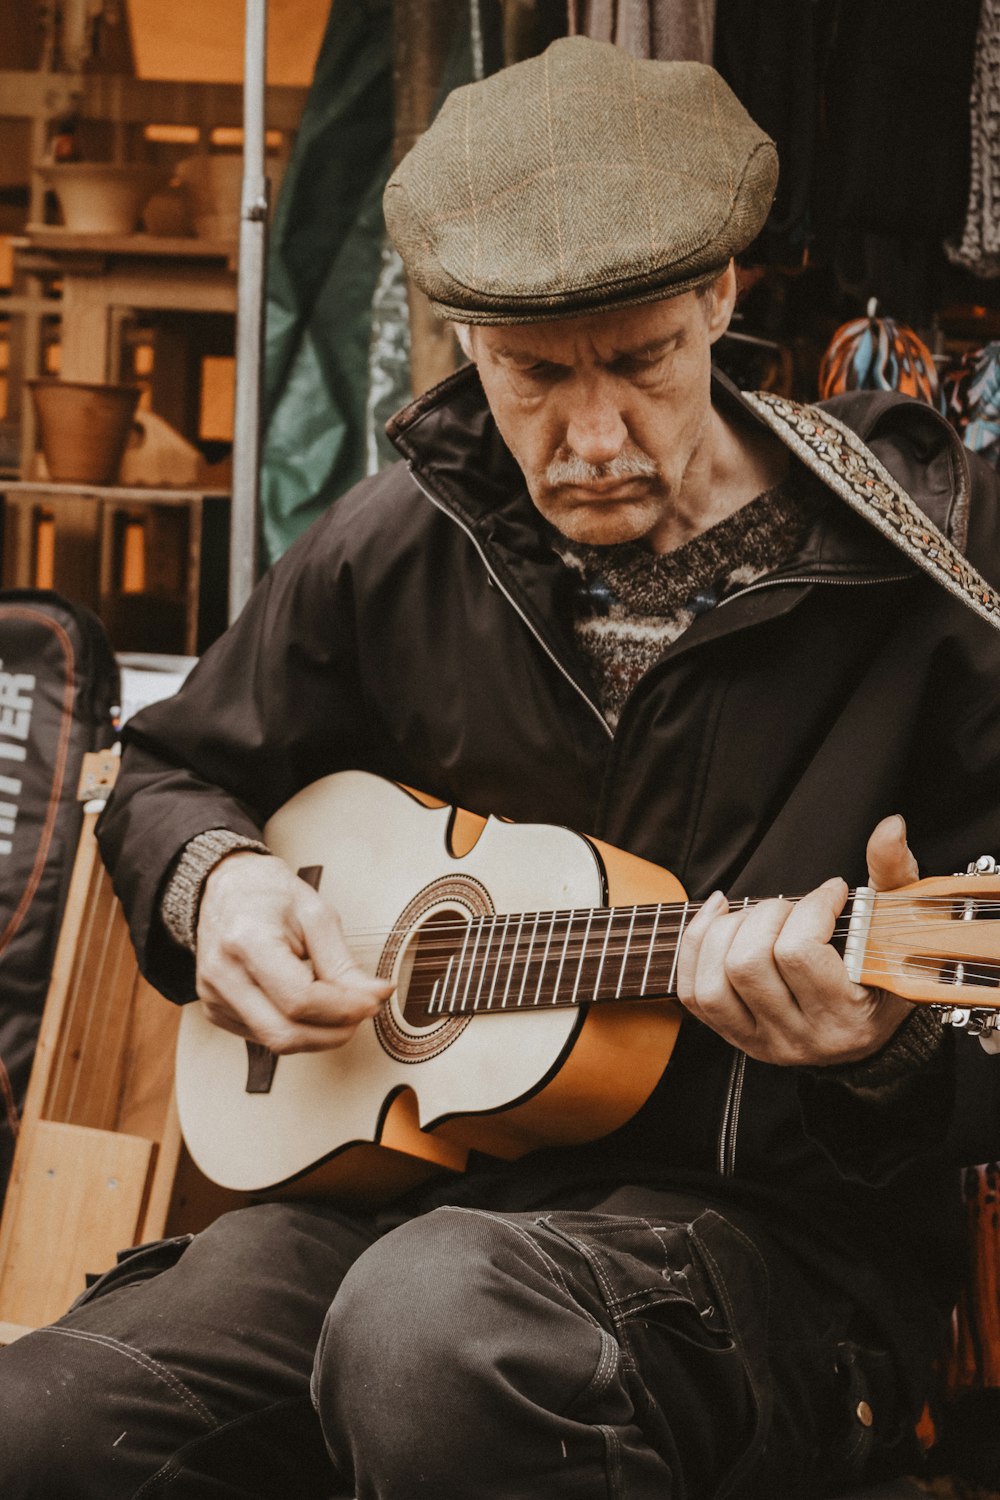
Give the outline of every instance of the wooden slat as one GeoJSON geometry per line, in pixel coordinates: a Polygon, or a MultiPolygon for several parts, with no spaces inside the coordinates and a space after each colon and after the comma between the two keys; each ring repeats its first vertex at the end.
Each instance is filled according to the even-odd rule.
{"type": "Polygon", "coordinates": [[[32,1331],[30,1327],[26,1325],[0,1321],[0,1349],[12,1343],[17,1339],[32,1331]]]}
{"type": "Polygon", "coordinates": [[[34,1327],[59,1317],[84,1288],[86,1274],[104,1271],[114,1260],[117,1249],[133,1244],[141,1221],[155,1153],[154,1143],[144,1139],[41,1120],[35,1129],[19,1166],[20,1189],[0,1286],[0,1318],[34,1327]]]}

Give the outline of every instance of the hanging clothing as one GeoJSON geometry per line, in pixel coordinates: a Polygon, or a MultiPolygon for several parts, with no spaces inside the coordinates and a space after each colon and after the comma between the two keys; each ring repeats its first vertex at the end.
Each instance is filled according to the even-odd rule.
{"type": "Polygon", "coordinates": [[[915,326],[927,325],[942,300],[943,240],[961,222],[968,186],[968,112],[979,0],[838,0],[836,33],[823,80],[823,114],[812,201],[821,253],[833,265],[842,283],[863,300],[874,295],[892,306],[896,315],[915,326]]]}
{"type": "Polygon", "coordinates": [[[758,239],[752,259],[756,262],[800,264],[814,237],[813,197],[822,77],[834,33],[837,6],[812,0],[717,0],[714,63],[758,125],[776,142],[781,167],[777,192],[765,230],[758,239]]]}
{"type": "Polygon", "coordinates": [[[664,60],[713,62],[716,0],[568,0],[568,31],[570,35],[582,34],[598,40],[614,43],[636,57],[664,60]]]}
{"type": "Polygon", "coordinates": [[[946,414],[959,432],[966,447],[978,453],[996,469],[1000,469],[1000,342],[993,341],[976,352],[965,355],[961,361],[946,377],[945,388],[947,397],[946,414]]]}
{"type": "Polygon", "coordinates": [[[971,127],[971,154],[968,202],[964,227],[960,241],[947,241],[945,248],[950,261],[981,277],[1000,277],[1000,0],[982,0],[978,32],[976,40],[970,107],[971,127]]]}

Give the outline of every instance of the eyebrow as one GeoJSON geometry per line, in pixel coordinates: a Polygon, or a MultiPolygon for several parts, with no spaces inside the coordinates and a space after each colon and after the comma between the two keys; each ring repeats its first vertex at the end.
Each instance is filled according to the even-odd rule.
{"type": "MultiPolygon", "coordinates": [[[[659,352],[665,352],[672,346],[676,346],[683,336],[683,330],[677,330],[672,333],[645,342],[635,346],[616,350],[608,360],[599,361],[602,365],[610,366],[620,361],[653,355],[659,352]]],[[[569,368],[560,362],[526,350],[500,346],[494,350],[495,357],[523,366],[534,365],[555,368],[569,368]]]]}

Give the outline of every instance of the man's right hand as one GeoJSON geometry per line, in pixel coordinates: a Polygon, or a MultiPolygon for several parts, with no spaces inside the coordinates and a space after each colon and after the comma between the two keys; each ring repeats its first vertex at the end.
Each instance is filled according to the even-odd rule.
{"type": "Polygon", "coordinates": [[[361,1021],[376,1014],[393,991],[393,984],[376,979],[357,968],[347,948],[338,916],[328,903],[278,858],[245,850],[229,854],[211,871],[203,890],[197,929],[197,991],[213,1024],[280,1054],[336,1048],[349,1040],[361,1021]]]}

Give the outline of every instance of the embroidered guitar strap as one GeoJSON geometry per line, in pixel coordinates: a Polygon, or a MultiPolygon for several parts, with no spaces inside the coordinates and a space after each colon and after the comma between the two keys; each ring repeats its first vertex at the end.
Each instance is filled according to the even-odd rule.
{"type": "Polygon", "coordinates": [[[1000,596],[924,513],[853,430],[827,412],[768,392],[743,392],[745,400],[787,446],[858,514],[871,524],[912,561],[1000,631],[1000,596]]]}

